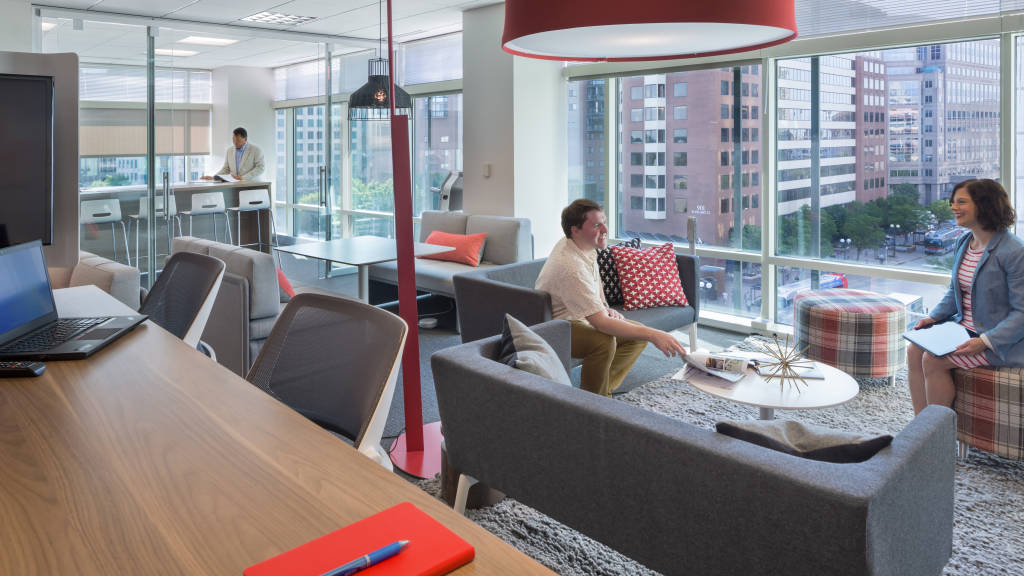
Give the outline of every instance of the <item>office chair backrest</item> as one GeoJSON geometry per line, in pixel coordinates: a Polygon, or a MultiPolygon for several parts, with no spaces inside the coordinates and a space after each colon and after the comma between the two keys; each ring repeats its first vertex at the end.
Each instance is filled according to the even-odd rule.
{"type": "Polygon", "coordinates": [[[119,199],[114,198],[102,199],[85,200],[81,202],[80,224],[85,224],[90,223],[94,224],[105,223],[120,222],[122,218],[119,199]]]}
{"type": "Polygon", "coordinates": [[[207,192],[205,193],[194,193],[191,197],[191,213],[195,215],[217,213],[221,213],[225,212],[225,201],[222,192],[207,192]]]}
{"type": "Polygon", "coordinates": [[[291,300],[278,319],[247,376],[248,380],[321,426],[351,440],[360,451],[389,468],[390,463],[379,446],[390,405],[407,330],[405,322],[395,315],[360,301],[318,294],[300,293],[291,300]]]}
{"type": "MultiPolygon", "coordinates": [[[[164,216],[164,202],[162,196],[157,196],[154,198],[155,206],[155,210],[158,217],[164,216]]],[[[139,203],[139,217],[143,219],[148,218],[148,203],[143,197],[139,203]]],[[[169,195],[169,213],[165,216],[169,217],[173,217],[177,215],[176,202],[174,195],[169,195]]]]}
{"type": "Polygon", "coordinates": [[[264,188],[259,189],[243,190],[238,192],[239,204],[238,209],[244,211],[270,209],[270,200],[268,191],[264,188]]]}
{"type": "Polygon", "coordinates": [[[225,265],[221,260],[205,255],[187,252],[176,252],[169,258],[140,309],[140,313],[149,315],[150,319],[182,340],[194,348],[198,343],[215,300],[224,274],[225,265]]]}

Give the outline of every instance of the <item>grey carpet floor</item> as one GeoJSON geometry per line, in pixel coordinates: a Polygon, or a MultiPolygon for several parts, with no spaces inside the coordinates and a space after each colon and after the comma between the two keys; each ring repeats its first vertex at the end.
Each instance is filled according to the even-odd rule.
{"type": "MultiPolygon", "coordinates": [[[[953,555],[943,572],[947,575],[1024,574],[1024,462],[1013,462],[972,449],[969,456],[956,465],[953,555]]],[[[508,498],[495,506],[469,511],[468,516],[474,521],[559,574],[580,575],[655,574],[631,560],[526,506],[508,498]]],[[[866,433],[898,433],[913,416],[906,384],[906,373],[897,375],[897,385],[891,388],[884,379],[861,379],[861,393],[847,404],[831,409],[799,411],[776,410],[776,417],[866,433]]],[[[711,428],[717,420],[757,418],[757,409],[711,397],[685,384],[672,380],[669,374],[615,398],[700,426],[711,428]]],[[[419,482],[420,487],[436,496],[440,493],[437,478],[419,482]]],[[[751,337],[736,347],[750,349],[751,337]]]]}

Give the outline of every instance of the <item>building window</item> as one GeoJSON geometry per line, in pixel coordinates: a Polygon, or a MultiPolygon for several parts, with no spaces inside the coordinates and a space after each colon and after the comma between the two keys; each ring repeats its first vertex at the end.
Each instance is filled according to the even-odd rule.
{"type": "Polygon", "coordinates": [[[630,143],[643,143],[643,131],[639,130],[634,130],[630,132],[630,143]]]}
{"type": "Polygon", "coordinates": [[[673,165],[679,167],[683,167],[687,166],[687,152],[673,152],[673,165]]]}
{"type": "Polygon", "coordinates": [[[630,206],[631,210],[643,210],[643,197],[635,195],[630,197],[630,206]]]}
{"type": "Polygon", "coordinates": [[[643,86],[632,86],[630,89],[630,98],[634,100],[638,100],[643,98],[643,86]]]}
{"type": "Polygon", "coordinates": [[[730,174],[722,174],[720,177],[720,187],[722,190],[726,190],[730,189],[730,174]]]}
{"type": "Polygon", "coordinates": [[[731,119],[730,112],[729,114],[730,109],[729,105],[723,103],[720,107],[720,119],[731,119]]]}
{"type": "Polygon", "coordinates": [[[673,175],[673,189],[678,190],[685,190],[688,188],[687,175],[673,175]]]}
{"type": "Polygon", "coordinates": [[[676,82],[674,85],[673,95],[676,97],[687,97],[687,82],[676,82]]]}
{"type": "Polygon", "coordinates": [[[673,109],[673,114],[674,120],[686,120],[688,116],[687,106],[675,106],[673,109]]]}
{"type": "Polygon", "coordinates": [[[674,211],[677,213],[687,213],[687,199],[683,198],[673,198],[674,211]]]}
{"type": "Polygon", "coordinates": [[[729,136],[730,134],[730,129],[728,128],[721,128],[721,136],[720,141],[723,142],[729,142],[730,140],[729,136]]]}
{"type": "Polygon", "coordinates": [[[720,165],[724,167],[729,165],[729,152],[724,150],[720,152],[720,165]]]}
{"type": "Polygon", "coordinates": [[[639,122],[643,121],[643,108],[632,108],[630,112],[630,120],[633,122],[639,122]]]}
{"type": "Polygon", "coordinates": [[[630,186],[633,188],[643,188],[644,179],[643,174],[630,174],[630,186]]]}
{"type": "Polygon", "coordinates": [[[729,94],[729,81],[723,80],[721,81],[721,85],[720,94],[724,96],[730,95],[729,94]]]}
{"type": "Polygon", "coordinates": [[[673,130],[673,143],[681,143],[686,144],[688,141],[687,129],[683,128],[678,128],[673,130]]]}
{"type": "Polygon", "coordinates": [[[646,121],[665,120],[665,107],[648,107],[644,109],[644,118],[646,121]]]}
{"type": "Polygon", "coordinates": [[[639,152],[630,153],[630,160],[631,158],[630,164],[633,166],[639,166],[643,165],[643,154],[639,152]]]}
{"type": "Polygon", "coordinates": [[[722,198],[720,201],[720,214],[728,214],[730,211],[730,198],[722,198]]]}

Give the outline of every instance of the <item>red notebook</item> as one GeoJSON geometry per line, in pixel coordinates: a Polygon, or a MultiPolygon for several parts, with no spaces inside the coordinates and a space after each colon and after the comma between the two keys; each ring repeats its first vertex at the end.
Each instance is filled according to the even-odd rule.
{"type": "Polygon", "coordinates": [[[473,546],[409,502],[404,502],[245,569],[244,576],[317,576],[364,555],[400,540],[410,540],[409,546],[395,556],[359,572],[359,576],[383,576],[387,575],[432,576],[445,574],[471,561],[475,553],[473,546]]]}

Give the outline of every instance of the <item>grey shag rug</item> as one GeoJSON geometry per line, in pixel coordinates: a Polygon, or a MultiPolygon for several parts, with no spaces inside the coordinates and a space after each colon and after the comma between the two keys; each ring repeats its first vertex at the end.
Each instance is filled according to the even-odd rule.
{"type": "MultiPolygon", "coordinates": [[[[1014,462],[972,449],[967,458],[956,465],[953,554],[943,573],[949,575],[1024,574],[1024,462],[1014,462]]],[[[468,517],[509,544],[561,575],[652,575],[657,574],[605,546],[510,498],[496,505],[467,512],[468,517]]],[[[913,414],[906,382],[906,371],[897,374],[897,385],[891,388],[885,379],[860,379],[861,393],[845,405],[829,409],[796,411],[776,410],[776,417],[852,431],[897,434],[912,418],[913,414]]],[[[667,375],[615,398],[643,408],[710,429],[720,420],[757,418],[757,409],[714,398],[667,375]]],[[[418,482],[419,486],[436,497],[440,494],[440,481],[436,478],[418,482]]],[[[750,337],[734,348],[754,350],[759,337],[750,337]]]]}

